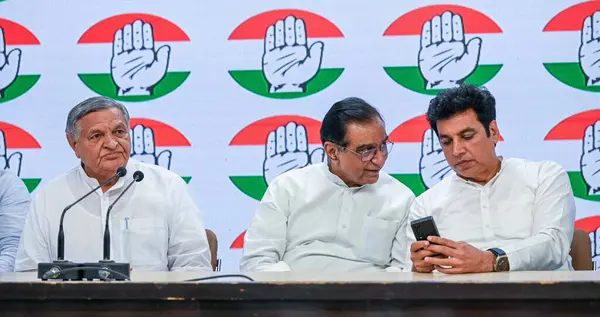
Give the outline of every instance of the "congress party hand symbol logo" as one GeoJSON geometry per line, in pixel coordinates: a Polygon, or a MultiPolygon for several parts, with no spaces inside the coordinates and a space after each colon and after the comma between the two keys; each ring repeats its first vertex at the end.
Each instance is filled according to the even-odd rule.
{"type": "Polygon", "coordinates": [[[111,74],[114,82],[118,89],[117,95],[122,96],[130,96],[151,95],[154,87],[163,79],[167,71],[170,52],[170,47],[166,44],[155,50],[154,37],[151,24],[144,22],[140,20],[136,20],[133,24],[127,24],[121,29],[117,30],[114,37],[113,50],[113,55],[111,61],[111,74]]]}
{"type": "MultiPolygon", "coordinates": [[[[552,18],[545,26],[543,30],[545,34],[561,33],[560,41],[576,44],[579,46],[571,46],[568,50],[570,57],[544,61],[544,66],[550,74],[561,82],[569,86],[580,90],[592,92],[600,92],[600,1],[587,1],[572,6],[565,9],[552,18]]],[[[559,38],[549,36],[548,40],[550,45],[554,45],[559,38]]]]}
{"type": "Polygon", "coordinates": [[[12,51],[7,52],[4,31],[2,27],[0,27],[0,99],[4,97],[4,93],[7,88],[14,82],[17,76],[19,69],[21,57],[21,50],[17,48],[10,50],[12,51]]]}
{"type": "Polygon", "coordinates": [[[234,80],[241,86],[251,92],[264,97],[276,99],[291,99],[305,97],[319,92],[327,88],[340,77],[344,69],[339,64],[344,62],[339,59],[324,59],[325,44],[330,45],[339,45],[344,37],[340,29],[324,17],[311,12],[294,9],[283,9],[262,12],[247,19],[234,29],[228,39],[233,49],[244,51],[260,40],[261,48],[260,52],[256,52],[256,62],[250,59],[241,58],[231,62],[229,73],[234,80]]]}
{"type": "Polygon", "coordinates": [[[581,173],[585,182],[589,187],[588,195],[600,195],[600,119],[592,125],[587,126],[584,133],[583,144],[583,152],[580,159],[581,173]]]}
{"type": "Polygon", "coordinates": [[[131,131],[131,157],[136,159],[142,162],[157,165],[165,168],[170,169],[172,154],[170,150],[163,150],[157,156],[156,151],[156,143],[153,129],[138,123],[131,131]]]}
{"type": "Polygon", "coordinates": [[[441,90],[457,86],[462,83],[467,83],[479,86],[484,85],[497,75],[502,67],[501,63],[492,61],[503,58],[501,54],[485,54],[485,64],[481,58],[484,39],[486,43],[486,52],[494,52],[501,49],[496,38],[502,35],[502,30],[491,18],[480,12],[464,6],[444,4],[425,6],[406,13],[391,23],[384,33],[385,41],[392,41],[398,48],[394,61],[388,62],[384,69],[388,76],[398,84],[412,91],[427,95],[435,95],[441,90]],[[413,53],[404,49],[413,45],[417,45],[413,53]]]}
{"type": "Polygon", "coordinates": [[[184,31],[174,23],[159,16],[142,13],[128,13],[109,17],[93,25],[78,40],[78,47],[86,46],[105,53],[90,54],[86,66],[86,72],[77,75],[86,86],[98,94],[121,101],[134,102],[143,102],[157,99],[170,93],[182,85],[191,73],[185,69],[189,64],[172,63],[172,59],[189,45],[190,39],[184,31]]]}
{"type": "Polygon", "coordinates": [[[426,82],[426,89],[440,89],[451,88],[460,84],[470,75],[472,74],[478,64],[482,41],[478,36],[471,39],[466,43],[465,38],[462,17],[449,11],[445,11],[441,16],[435,16],[431,20],[424,22],[420,41],[421,45],[418,55],[418,65],[421,73],[426,82]]]}
{"type": "Polygon", "coordinates": [[[0,130],[0,169],[13,171],[19,177],[21,173],[21,167],[23,155],[19,152],[14,152],[9,155],[7,148],[6,136],[3,130],[0,130]]]}
{"type": "Polygon", "coordinates": [[[263,165],[263,176],[267,186],[277,176],[288,171],[301,168],[310,164],[323,163],[325,156],[324,149],[321,147],[315,149],[309,153],[307,131],[305,126],[296,124],[295,122],[289,122],[284,126],[280,126],[275,130],[270,132],[267,138],[265,155],[265,159],[263,165]]]}
{"type": "Polygon", "coordinates": [[[442,180],[449,175],[453,175],[454,172],[449,165],[442,150],[439,140],[435,132],[431,129],[427,129],[424,134],[421,146],[421,157],[419,163],[419,173],[422,181],[426,188],[428,189],[442,180]]]}
{"type": "Polygon", "coordinates": [[[579,59],[581,67],[587,79],[587,86],[600,86],[600,10],[585,18],[581,34],[581,45],[579,49],[579,59]]]}
{"type": "Polygon", "coordinates": [[[304,20],[295,18],[294,16],[289,16],[284,20],[278,20],[275,24],[268,27],[265,38],[265,51],[263,55],[262,62],[263,73],[269,85],[269,93],[292,92],[306,92],[306,84],[315,77],[320,68],[323,54],[324,46],[323,42],[318,41],[313,43],[309,48],[307,42],[306,29],[304,20]]]}

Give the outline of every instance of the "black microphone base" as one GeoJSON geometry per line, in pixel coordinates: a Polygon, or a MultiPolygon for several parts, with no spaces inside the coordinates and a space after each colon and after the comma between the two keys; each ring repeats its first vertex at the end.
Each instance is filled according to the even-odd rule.
{"type": "Polygon", "coordinates": [[[64,260],[60,261],[58,260],[51,263],[38,263],[38,278],[44,281],[49,280],[77,281],[88,280],[125,280],[130,279],[130,263],[117,263],[113,261],[103,261],[87,263],[76,263],[64,260]]]}
{"type": "Polygon", "coordinates": [[[83,273],[79,270],[70,270],[76,268],[80,265],[79,264],[64,260],[56,260],[50,263],[38,263],[38,278],[43,280],[54,279],[60,279],[65,281],[72,280],[83,280],[83,273]],[[68,269],[69,271],[62,273],[60,273],[68,269]]]}
{"type": "Polygon", "coordinates": [[[109,260],[103,260],[96,263],[84,263],[83,265],[87,267],[97,267],[97,270],[87,270],[83,272],[84,278],[88,280],[93,280],[97,279],[104,280],[110,279],[111,280],[123,280],[130,279],[130,263],[117,263],[113,261],[109,260]]]}

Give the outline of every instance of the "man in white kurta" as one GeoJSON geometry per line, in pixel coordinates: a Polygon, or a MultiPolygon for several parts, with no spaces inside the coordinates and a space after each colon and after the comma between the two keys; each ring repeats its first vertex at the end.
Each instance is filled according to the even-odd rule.
{"type": "MultiPolygon", "coordinates": [[[[408,245],[404,235],[408,210],[415,196],[408,188],[392,177],[380,170],[384,163],[391,148],[380,114],[364,101],[357,98],[348,98],[335,104],[324,118],[320,134],[329,163],[319,163],[283,173],[271,181],[245,237],[243,254],[240,265],[241,271],[319,271],[324,272],[389,271],[399,271],[411,264],[403,262],[408,245]]],[[[277,149],[277,142],[284,142],[295,133],[278,133],[284,131],[283,127],[269,137],[271,150],[277,149]]],[[[296,136],[293,141],[301,139],[296,136]]]]}
{"type": "Polygon", "coordinates": [[[423,153],[443,153],[446,159],[438,164],[439,171],[447,171],[449,166],[456,173],[447,173],[443,180],[418,197],[411,207],[409,222],[428,216],[433,217],[441,237],[430,236],[424,241],[416,241],[412,230],[406,230],[407,237],[412,242],[408,255],[413,264],[412,270],[423,273],[437,271],[450,274],[512,271],[521,270],[545,270],[570,269],[570,259],[569,254],[574,231],[575,211],[574,199],[568,176],[564,168],[553,162],[535,162],[524,159],[503,157],[496,154],[496,145],[501,138],[496,118],[495,99],[487,89],[464,84],[441,92],[431,100],[426,117],[439,139],[430,131],[426,131],[423,146],[423,153]]]}
{"type": "MultiPolygon", "coordinates": [[[[111,238],[111,261],[130,263],[133,271],[154,271],[201,270],[210,271],[210,256],[203,223],[184,180],[176,174],[158,166],[142,163],[130,158],[126,167],[127,175],[121,178],[107,191],[103,193],[100,189],[67,211],[64,220],[65,249],[65,259],[74,262],[98,262],[103,257],[103,239],[107,208],[132,180],[133,173],[138,170],[144,172],[144,179],[134,184],[115,205],[111,211],[109,223],[111,238]]],[[[51,262],[57,258],[57,239],[60,217],[63,209],[91,190],[99,185],[97,180],[87,176],[82,167],[78,166],[60,177],[48,183],[36,194],[22,235],[21,244],[16,261],[16,271],[37,269],[37,262],[51,262]]]]}
{"type": "MultiPolygon", "coordinates": [[[[500,248],[507,254],[511,271],[526,270],[570,270],[569,254],[574,227],[575,208],[569,179],[564,169],[555,163],[547,161],[537,162],[516,158],[503,158],[499,172],[484,186],[455,175],[449,176],[418,197],[412,205],[409,221],[433,215],[441,237],[457,241],[464,241],[481,250],[500,248]]],[[[415,239],[412,231],[408,226],[407,236],[413,243],[415,239]]]]}
{"type": "MultiPolygon", "coordinates": [[[[156,165],[143,163],[130,158],[131,142],[128,112],[124,106],[106,97],[93,97],[82,102],[70,111],[67,121],[66,135],[70,145],[81,162],[73,169],[48,183],[36,193],[21,238],[15,266],[16,271],[35,270],[39,262],[51,262],[57,259],[57,238],[62,210],[101,184],[107,183],[67,211],[64,218],[65,260],[76,262],[97,262],[103,259],[103,238],[108,208],[132,181],[136,171],[141,171],[144,175],[142,182],[135,182],[114,206],[108,219],[111,236],[111,261],[130,263],[133,271],[163,271],[194,270],[211,271],[210,252],[202,219],[190,195],[185,181],[175,173],[156,165]],[[119,167],[126,167],[128,174],[111,181],[119,167]]],[[[136,150],[148,140],[134,139],[136,150]]]]}

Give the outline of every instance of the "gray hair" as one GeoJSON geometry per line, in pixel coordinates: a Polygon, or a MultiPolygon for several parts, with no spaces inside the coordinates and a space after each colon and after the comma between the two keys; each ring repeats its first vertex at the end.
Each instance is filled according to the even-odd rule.
{"type": "Polygon", "coordinates": [[[81,118],[90,113],[95,112],[100,110],[116,108],[120,110],[125,116],[127,128],[129,128],[130,115],[124,105],[112,99],[102,96],[95,96],[87,99],[81,102],[71,109],[68,115],[65,132],[71,135],[76,140],[80,137],[81,129],[78,123],[81,118]]]}

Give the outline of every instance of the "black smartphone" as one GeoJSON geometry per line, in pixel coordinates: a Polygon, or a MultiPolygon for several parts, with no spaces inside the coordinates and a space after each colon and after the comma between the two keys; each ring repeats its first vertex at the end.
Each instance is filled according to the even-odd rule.
{"type": "Polygon", "coordinates": [[[434,220],[432,216],[428,216],[420,219],[415,220],[411,222],[411,226],[414,234],[417,241],[427,240],[427,236],[440,236],[436,225],[434,220]]]}

